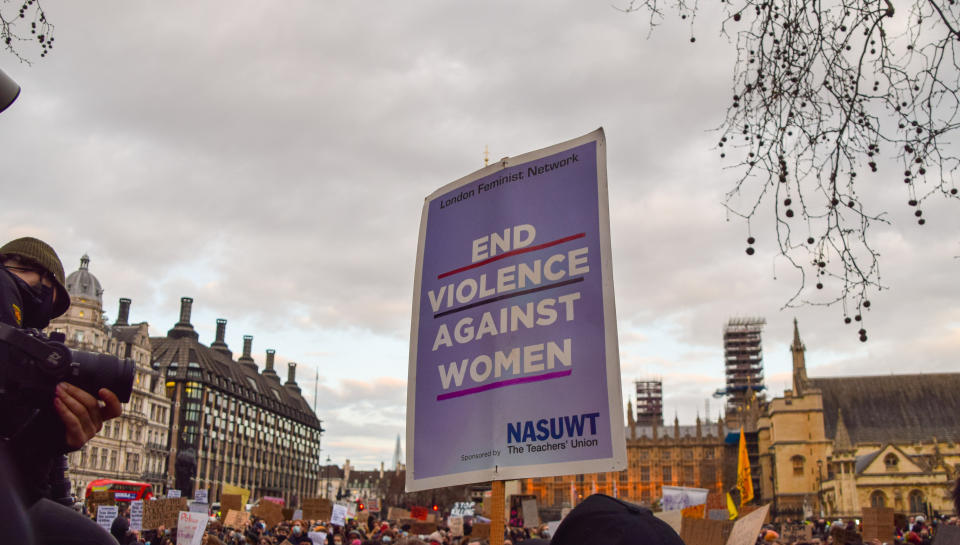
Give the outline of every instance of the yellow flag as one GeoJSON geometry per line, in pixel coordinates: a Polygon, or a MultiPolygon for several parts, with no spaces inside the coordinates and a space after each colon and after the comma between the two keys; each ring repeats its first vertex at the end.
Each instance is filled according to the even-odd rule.
{"type": "Polygon", "coordinates": [[[727,505],[727,509],[729,513],[729,520],[735,520],[738,515],[738,511],[731,495],[728,491],[726,494],[727,505]]]}
{"type": "Polygon", "coordinates": [[[738,454],[737,487],[740,493],[740,504],[741,508],[748,503],[754,498],[754,494],[749,461],[743,428],[741,426],[740,433],[738,454]]]}

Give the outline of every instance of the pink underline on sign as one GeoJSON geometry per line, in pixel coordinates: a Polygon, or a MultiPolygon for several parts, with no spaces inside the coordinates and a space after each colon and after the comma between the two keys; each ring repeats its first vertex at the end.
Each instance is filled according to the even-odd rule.
{"type": "Polygon", "coordinates": [[[580,233],[553,241],[530,247],[513,250],[497,256],[469,265],[440,274],[437,278],[440,279],[475,268],[512,256],[521,254],[546,248],[584,237],[586,233],[580,233]]]}
{"type": "Polygon", "coordinates": [[[439,401],[473,394],[517,384],[530,383],[568,376],[572,373],[572,370],[566,370],[529,377],[516,378],[498,382],[491,383],[480,386],[445,394],[438,395],[437,400],[439,401]]]}

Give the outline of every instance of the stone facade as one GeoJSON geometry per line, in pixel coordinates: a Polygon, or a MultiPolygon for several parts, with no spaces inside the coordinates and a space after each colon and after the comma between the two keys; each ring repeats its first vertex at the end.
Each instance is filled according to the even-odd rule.
{"type": "Polygon", "coordinates": [[[102,289],[99,281],[89,270],[90,259],[84,254],[79,269],[67,277],[66,286],[71,298],[71,306],[65,314],[51,322],[47,332],[62,333],[71,349],[107,354],[132,359],[135,365],[135,376],[132,395],[121,416],[104,424],[103,429],[82,448],[68,456],[69,466],[68,476],[71,480],[74,494],[82,498],[89,482],[102,478],[146,482],[153,485],[155,494],[163,494],[167,485],[165,462],[168,453],[167,434],[171,404],[164,394],[163,381],[158,372],[151,368],[151,348],[146,321],[131,325],[127,323],[131,300],[121,298],[117,321],[109,326],[103,312],[102,289]]]}

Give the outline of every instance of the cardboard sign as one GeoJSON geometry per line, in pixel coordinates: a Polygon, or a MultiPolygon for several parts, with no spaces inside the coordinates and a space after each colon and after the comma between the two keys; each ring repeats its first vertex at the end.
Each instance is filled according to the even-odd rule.
{"type": "Polygon", "coordinates": [[[118,506],[99,505],[96,514],[97,520],[97,524],[102,527],[108,532],[109,532],[114,519],[116,519],[118,515],[118,506]]]}
{"type": "Polygon", "coordinates": [[[654,513],[655,516],[665,522],[679,535],[681,534],[682,524],[682,510],[674,510],[672,511],[663,511],[654,513]]]}
{"type": "Polygon", "coordinates": [[[99,506],[103,505],[106,506],[115,505],[116,503],[115,499],[112,493],[108,491],[93,491],[86,500],[88,510],[92,513],[96,513],[99,506]]]}
{"type": "MultiPolygon", "coordinates": [[[[770,505],[767,504],[738,519],[734,524],[727,541],[727,545],[755,545],[760,531],[769,512],[770,505]]],[[[708,521],[711,522],[721,522],[719,521],[708,521]]]]}
{"type": "Polygon", "coordinates": [[[130,524],[129,529],[138,531],[142,530],[144,507],[144,500],[137,500],[130,502],[130,524]]]}
{"type": "Polygon", "coordinates": [[[180,512],[187,510],[187,498],[164,498],[144,503],[143,525],[143,530],[152,530],[160,527],[171,528],[175,527],[178,522],[180,512]]]}
{"type": "MultiPolygon", "coordinates": [[[[680,537],[686,545],[726,545],[735,525],[735,521],[722,521],[699,518],[682,518],[680,537]]],[[[759,526],[756,531],[759,533],[759,526]]],[[[753,545],[754,541],[749,545],[753,545]]]]}
{"type": "Polygon", "coordinates": [[[426,507],[418,506],[413,506],[410,511],[411,515],[411,518],[422,521],[426,521],[429,512],[426,507]]]}
{"type": "Polygon", "coordinates": [[[450,514],[453,516],[474,516],[475,512],[475,502],[456,502],[451,509],[450,514]]]}
{"type": "Polygon", "coordinates": [[[954,526],[941,523],[938,525],[936,533],[933,540],[932,545],[960,545],[960,526],[954,526]]]}
{"type": "Polygon", "coordinates": [[[303,501],[303,517],[309,520],[316,520],[329,521],[332,515],[333,502],[327,499],[319,498],[308,498],[303,501]]]}
{"type": "Polygon", "coordinates": [[[338,526],[345,526],[346,524],[347,510],[346,506],[339,504],[334,504],[332,507],[332,513],[330,519],[331,524],[338,526]]]}
{"type": "Polygon", "coordinates": [[[252,516],[263,519],[268,528],[275,526],[284,520],[283,515],[283,508],[278,504],[268,500],[269,501],[260,501],[251,511],[252,516]]]}
{"type": "Polygon", "coordinates": [[[295,510],[292,508],[282,508],[282,510],[283,520],[288,521],[294,520],[294,514],[295,510]]]}
{"type": "Polygon", "coordinates": [[[614,298],[606,172],[606,143],[602,128],[582,137],[522,155],[503,159],[436,190],[424,200],[418,239],[408,370],[406,491],[414,491],[488,481],[568,474],[617,471],[627,467],[614,298]],[[475,430],[479,433],[450,434],[450,430],[475,430]]]}
{"type": "Polygon", "coordinates": [[[447,521],[447,525],[450,529],[451,533],[454,537],[459,537],[464,535],[464,520],[462,516],[450,516],[447,521]]]}
{"type": "Polygon", "coordinates": [[[867,541],[875,539],[889,543],[893,542],[895,533],[895,522],[894,509],[889,507],[873,507],[862,509],[862,540],[867,541]]]}
{"type": "Polygon", "coordinates": [[[242,498],[239,494],[223,494],[221,497],[221,512],[226,512],[230,510],[240,511],[244,511],[245,507],[242,498]]]}
{"type": "Polygon", "coordinates": [[[250,513],[231,509],[225,514],[223,526],[234,529],[243,529],[249,521],[250,517],[250,513]]]}
{"type": "Polygon", "coordinates": [[[186,511],[179,513],[177,525],[177,545],[201,545],[203,536],[209,518],[203,514],[186,511]]]}
{"type": "Polygon", "coordinates": [[[245,509],[251,495],[251,490],[225,483],[221,484],[221,496],[229,494],[233,495],[233,494],[241,496],[241,507],[237,510],[243,510],[245,509]]]}
{"type": "Polygon", "coordinates": [[[326,538],[327,534],[323,532],[308,532],[308,536],[311,541],[312,545],[326,545],[326,538]]]}
{"type": "Polygon", "coordinates": [[[354,517],[357,521],[361,525],[365,524],[371,515],[369,511],[361,511],[354,517]]]}
{"type": "Polygon", "coordinates": [[[438,524],[431,522],[427,522],[416,520],[410,523],[410,533],[413,535],[428,535],[438,530],[438,524]]]}
{"type": "Polygon", "coordinates": [[[208,503],[208,489],[197,489],[194,494],[194,501],[201,503],[208,503]]]}
{"type": "Polygon", "coordinates": [[[521,502],[522,513],[525,528],[537,528],[540,524],[539,512],[536,499],[532,498],[524,498],[521,502]]]}
{"type": "Polygon", "coordinates": [[[405,509],[400,508],[396,507],[389,507],[387,515],[387,519],[391,521],[396,521],[407,518],[412,518],[411,512],[405,509]]]}
{"type": "Polygon", "coordinates": [[[490,533],[491,525],[488,523],[474,523],[472,526],[472,530],[470,536],[471,539],[487,539],[490,537],[490,533]]]}
{"type": "Polygon", "coordinates": [[[180,498],[181,496],[181,491],[176,489],[171,489],[167,491],[167,498],[180,498]]]}

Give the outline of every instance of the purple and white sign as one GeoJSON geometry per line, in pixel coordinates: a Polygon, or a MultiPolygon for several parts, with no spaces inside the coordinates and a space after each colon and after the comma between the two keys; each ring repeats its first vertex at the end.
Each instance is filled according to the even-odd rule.
{"type": "Polygon", "coordinates": [[[609,231],[604,134],[600,128],[584,137],[496,163],[440,189],[426,199],[421,222],[412,319],[408,396],[407,449],[407,491],[483,481],[619,470],[626,465],[609,231]]]}

